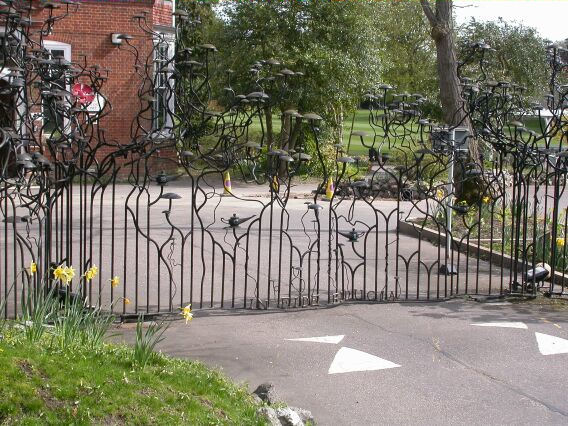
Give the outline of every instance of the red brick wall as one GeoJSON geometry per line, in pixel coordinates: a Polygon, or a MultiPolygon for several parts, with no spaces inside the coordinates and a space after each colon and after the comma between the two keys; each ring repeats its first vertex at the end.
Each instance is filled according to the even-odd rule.
{"type": "MultiPolygon", "coordinates": [[[[53,33],[45,39],[71,44],[72,62],[83,62],[86,55],[87,64],[92,65],[96,64],[109,70],[108,79],[103,87],[102,91],[112,105],[113,111],[98,124],[105,129],[107,140],[115,140],[121,143],[129,143],[131,139],[131,125],[141,107],[137,93],[141,80],[135,73],[134,64],[134,56],[126,50],[111,43],[111,33],[126,33],[135,37],[130,42],[139,49],[141,59],[145,61],[152,48],[151,40],[140,30],[137,20],[132,20],[132,16],[145,12],[147,17],[147,26],[151,28],[155,25],[171,26],[172,3],[168,0],[80,0],[78,10],[55,24],[53,33]]],[[[66,10],[63,4],[61,9],[56,9],[56,14],[61,14],[66,10]]],[[[38,13],[46,17],[47,11],[39,9],[38,13]]]]}
{"type": "Polygon", "coordinates": [[[154,11],[153,9],[154,21],[154,25],[170,26],[171,27],[173,23],[172,20],[172,13],[173,5],[171,0],[155,0],[154,11]]]}

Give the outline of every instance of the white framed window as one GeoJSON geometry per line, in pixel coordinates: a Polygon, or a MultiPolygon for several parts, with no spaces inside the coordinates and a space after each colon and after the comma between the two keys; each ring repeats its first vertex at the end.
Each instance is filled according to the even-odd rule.
{"type": "Polygon", "coordinates": [[[172,114],[174,106],[174,83],[171,78],[173,67],[172,59],[175,53],[175,40],[173,34],[167,33],[162,33],[154,41],[154,96],[155,100],[153,105],[152,124],[153,131],[163,134],[167,134],[171,132],[173,125],[173,119],[172,114]]]}
{"type": "MultiPolygon", "coordinates": [[[[20,28],[13,28],[6,32],[6,28],[0,28],[0,42],[3,52],[0,56],[0,75],[1,85],[5,86],[16,78],[22,79],[18,76],[14,76],[10,69],[17,63],[23,52],[23,46],[20,44],[22,39],[22,32],[20,28]]],[[[26,87],[20,87],[11,95],[4,94],[0,95],[3,105],[0,120],[0,126],[5,127],[14,127],[18,134],[23,135],[27,133],[27,127],[22,125],[21,117],[25,115],[27,111],[27,107],[25,99],[26,87]]]]}
{"type": "MultiPolygon", "coordinates": [[[[51,136],[57,128],[66,130],[68,123],[68,119],[62,114],[57,113],[52,106],[47,106],[47,101],[42,95],[43,101],[42,99],[43,134],[47,136],[51,136]]],[[[44,40],[43,43],[43,47],[48,51],[49,59],[55,60],[61,58],[71,63],[71,44],[48,40],[44,40]]],[[[63,72],[47,84],[50,86],[44,88],[44,90],[51,90],[60,89],[69,91],[70,88],[63,72]]]]}

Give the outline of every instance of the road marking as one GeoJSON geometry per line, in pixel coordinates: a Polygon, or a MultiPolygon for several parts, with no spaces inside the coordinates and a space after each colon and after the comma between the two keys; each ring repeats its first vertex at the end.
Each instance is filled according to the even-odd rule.
{"type": "Polygon", "coordinates": [[[379,370],[399,367],[401,366],[392,362],[361,351],[346,347],[342,347],[337,353],[333,361],[328,370],[328,374],[332,374],[352,372],[379,370]]]}
{"type": "Polygon", "coordinates": [[[544,355],[550,355],[557,354],[568,353],[568,340],[553,336],[541,333],[535,332],[535,334],[540,352],[544,355]]]}
{"type": "Polygon", "coordinates": [[[343,340],[344,336],[345,335],[337,335],[333,336],[326,336],[314,337],[304,338],[284,339],[290,341],[313,342],[320,343],[337,344],[343,340]]]}
{"type": "Polygon", "coordinates": [[[527,329],[527,325],[521,322],[490,322],[486,323],[477,323],[469,324],[473,326],[488,327],[497,327],[506,328],[527,329]]]}

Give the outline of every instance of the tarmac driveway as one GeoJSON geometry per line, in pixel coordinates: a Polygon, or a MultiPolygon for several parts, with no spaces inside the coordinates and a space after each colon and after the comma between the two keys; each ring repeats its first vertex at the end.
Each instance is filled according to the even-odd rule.
{"type": "Polygon", "coordinates": [[[170,327],[160,349],[174,356],[201,360],[209,365],[219,367],[235,380],[248,383],[251,390],[263,382],[273,382],[281,399],[288,403],[311,410],[320,425],[421,424],[567,424],[568,417],[568,309],[530,304],[484,303],[459,299],[442,303],[386,304],[345,304],[330,308],[270,313],[246,311],[228,313],[220,311],[199,311],[190,326],[178,321],[170,327]]]}

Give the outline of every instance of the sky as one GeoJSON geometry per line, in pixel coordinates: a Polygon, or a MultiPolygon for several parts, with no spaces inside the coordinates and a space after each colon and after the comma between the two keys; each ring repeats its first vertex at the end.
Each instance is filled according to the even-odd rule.
{"type": "Polygon", "coordinates": [[[561,41],[568,38],[568,0],[454,0],[457,24],[461,24],[473,17],[478,21],[496,20],[500,17],[507,21],[516,21],[527,26],[535,27],[543,37],[553,41],[561,41]]]}

